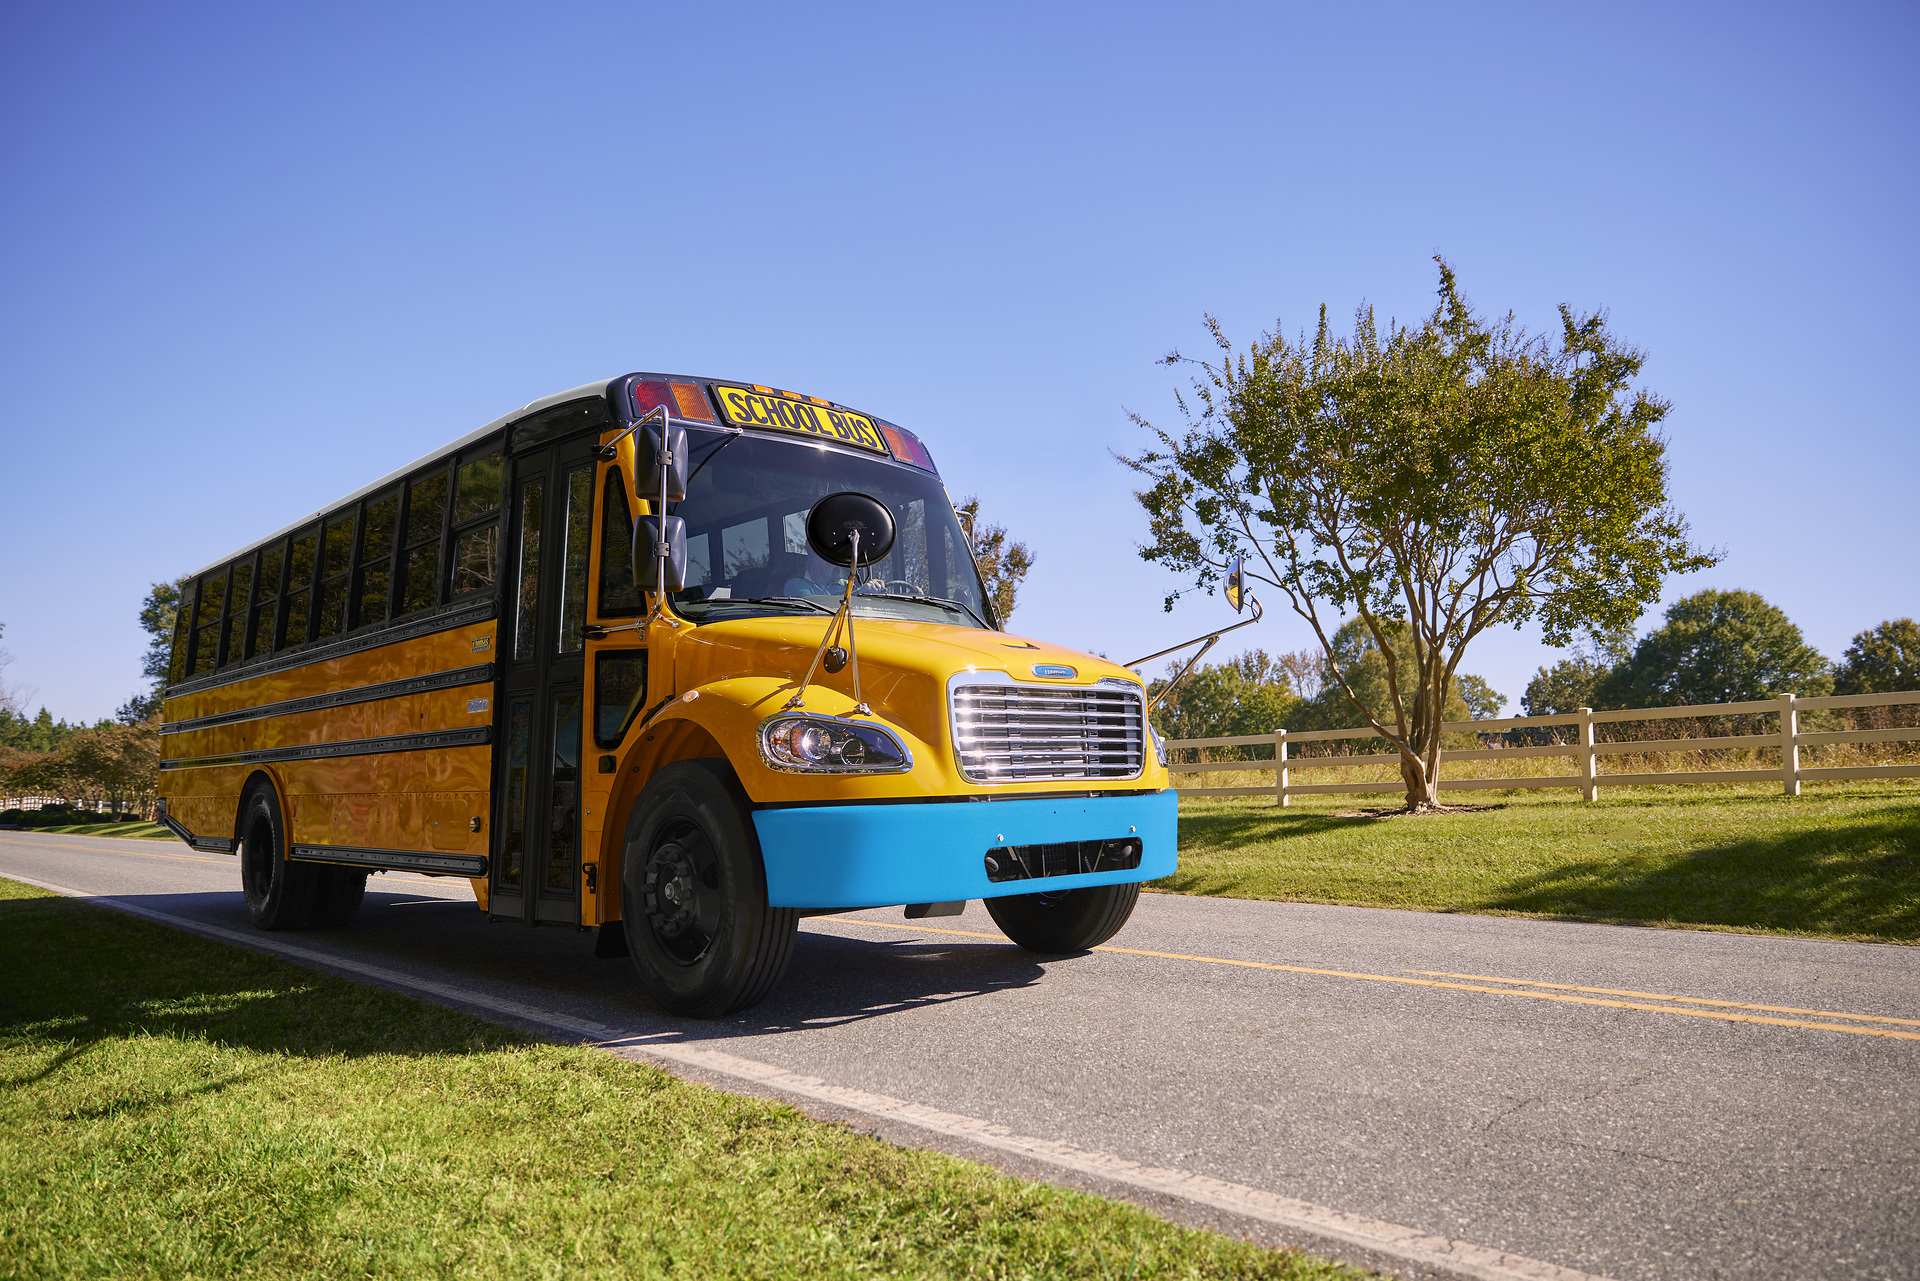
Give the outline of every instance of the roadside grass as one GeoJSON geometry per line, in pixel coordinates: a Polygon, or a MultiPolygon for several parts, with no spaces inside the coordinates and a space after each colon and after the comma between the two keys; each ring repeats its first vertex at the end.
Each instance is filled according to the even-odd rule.
{"type": "Polygon", "coordinates": [[[1284,810],[1265,799],[1182,798],[1180,870],[1149,888],[1179,893],[1900,942],[1920,942],[1920,782],[1806,784],[1798,798],[1764,786],[1646,786],[1607,791],[1593,804],[1566,793],[1516,791],[1443,793],[1444,800],[1469,812],[1417,817],[1351,815],[1398,805],[1395,795],[1299,796],[1284,810]]]}
{"type": "Polygon", "coordinates": [[[44,834],[74,834],[145,839],[177,839],[171,831],[160,824],[141,821],[114,822],[9,828],[2,829],[44,834]]]}
{"type": "Polygon", "coordinates": [[[728,1095],[585,1048],[544,1043],[452,1011],[0,880],[0,1241],[0,1277],[697,1277],[1270,1278],[1300,1281],[1368,1276],[1311,1256],[1260,1248],[1162,1221],[1132,1206],[1013,1178],[946,1155],[902,1150],[769,1101],[728,1095]]]}

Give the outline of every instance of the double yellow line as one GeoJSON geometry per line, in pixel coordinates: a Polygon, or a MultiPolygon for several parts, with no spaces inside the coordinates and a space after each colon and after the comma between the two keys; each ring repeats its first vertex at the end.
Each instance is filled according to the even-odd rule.
{"type": "MultiPolygon", "coordinates": [[[[1095,951],[1219,965],[1488,994],[1740,1022],[1920,1041],[1920,1032],[1870,1024],[1887,1024],[1920,1029],[1920,1020],[1767,1005],[1436,971],[1414,970],[1405,973],[1432,977],[1407,977],[1116,947],[1100,946],[1095,951]],[[1847,1019],[1856,1023],[1819,1022],[1773,1015],[1810,1015],[1822,1019],[1847,1019]]],[[[927,933],[935,933],[1003,941],[1003,935],[852,918],[839,918],[834,922],[927,933]]]]}

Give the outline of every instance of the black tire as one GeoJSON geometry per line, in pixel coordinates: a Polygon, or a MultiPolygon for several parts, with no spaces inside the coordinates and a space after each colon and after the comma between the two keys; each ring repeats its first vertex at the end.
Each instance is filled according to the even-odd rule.
{"type": "Polygon", "coordinates": [[[304,928],[310,923],[314,911],[319,870],[312,865],[287,861],[283,814],[276,791],[269,781],[256,779],[243,796],[238,827],[243,894],[252,925],[263,930],[290,930],[304,928]]]}
{"type": "Polygon", "coordinates": [[[623,921],[632,960],[647,993],[668,1013],[706,1019],[753,1005],[770,991],[786,969],[797,930],[798,912],[768,906],[765,870],[746,798],[731,767],[724,760],[698,759],[669,764],[651,779],[636,802],[627,827],[621,885],[623,921]]]}
{"type": "Polygon", "coordinates": [[[1015,943],[1026,950],[1044,953],[1072,953],[1088,950],[1109,940],[1126,924],[1138,900],[1140,888],[1138,882],[986,899],[984,904],[998,927],[1015,943]]]}
{"type": "Polygon", "coordinates": [[[317,872],[311,924],[320,927],[341,927],[350,923],[361,907],[369,872],[345,867],[320,867],[317,872]]]}

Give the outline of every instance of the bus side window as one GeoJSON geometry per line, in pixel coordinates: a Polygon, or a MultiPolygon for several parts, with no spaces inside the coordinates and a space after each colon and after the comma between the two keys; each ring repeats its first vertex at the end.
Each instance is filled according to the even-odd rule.
{"type": "Polygon", "coordinates": [[[441,472],[417,479],[409,486],[407,513],[401,613],[409,613],[438,604],[438,578],[440,543],[446,506],[448,474],[441,472]]]}
{"type": "Polygon", "coordinates": [[[316,563],[317,530],[310,530],[303,535],[295,537],[291,544],[283,616],[285,620],[284,634],[275,648],[286,648],[304,644],[309,638],[309,625],[311,590],[316,563]]]}
{"type": "Polygon", "coordinates": [[[323,559],[315,631],[316,639],[336,635],[347,629],[346,613],[354,537],[355,513],[350,510],[326,525],[323,543],[323,559]]]}
{"type": "Polygon", "coordinates": [[[248,652],[249,658],[266,654],[273,649],[277,602],[280,595],[282,571],[285,559],[284,544],[262,552],[255,590],[256,603],[253,607],[248,652]]]}
{"type": "Polygon", "coordinates": [[[504,467],[501,452],[496,451],[463,464],[457,470],[451,523],[455,532],[451,572],[451,596],[496,590],[500,557],[500,513],[504,467]]]}
{"type": "Polygon", "coordinates": [[[233,564],[224,639],[222,645],[223,665],[229,665],[243,660],[245,656],[245,631],[254,563],[251,557],[233,564]]]}
{"type": "Polygon", "coordinates": [[[597,609],[598,617],[626,617],[639,615],[645,609],[644,591],[634,583],[632,555],[633,519],[619,468],[609,468],[606,475],[603,499],[597,609]]]}
{"type": "Polygon", "coordinates": [[[197,584],[190,581],[182,586],[176,613],[176,622],[169,667],[168,683],[178,683],[186,676],[190,649],[188,639],[191,629],[191,622],[197,594],[197,584]]]}
{"type": "Polygon", "coordinates": [[[596,744],[603,748],[617,748],[644,702],[647,690],[647,651],[643,649],[602,651],[595,659],[594,712],[594,736],[596,744]]]}
{"type": "Polygon", "coordinates": [[[227,571],[223,568],[202,578],[198,586],[198,601],[195,613],[191,674],[203,674],[217,667],[221,620],[224,612],[227,571]]]}
{"type": "Polygon", "coordinates": [[[558,646],[559,653],[578,653],[583,647],[583,631],[586,615],[590,541],[592,528],[593,470],[589,465],[567,474],[567,498],[562,569],[560,624],[558,646]]]}
{"type": "Polygon", "coordinates": [[[366,502],[363,515],[356,595],[355,627],[384,622],[387,617],[391,592],[391,564],[400,495],[395,493],[366,502]]]}
{"type": "Polygon", "coordinates": [[[543,479],[537,478],[521,483],[520,524],[522,535],[517,568],[518,581],[514,604],[514,628],[513,661],[522,661],[534,657],[537,616],[541,525],[543,517],[543,479]]]}

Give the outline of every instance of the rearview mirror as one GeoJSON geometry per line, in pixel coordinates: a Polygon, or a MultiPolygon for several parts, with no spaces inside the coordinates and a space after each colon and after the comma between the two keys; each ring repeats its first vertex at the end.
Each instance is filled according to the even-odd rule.
{"type": "Polygon", "coordinates": [[[858,567],[869,566],[885,557],[894,543],[896,528],[894,517],[883,502],[864,493],[845,491],[827,495],[816,502],[809,512],[806,521],[807,540],[811,550],[823,560],[842,567],[855,567],[856,543],[858,567]]]}
{"type": "Polygon", "coordinates": [[[686,427],[670,419],[663,430],[652,424],[642,426],[634,432],[635,467],[634,487],[638,498],[653,504],[682,501],[685,497],[688,450],[686,427]],[[670,461],[666,468],[666,493],[661,493],[662,451],[669,453],[670,461]]]}
{"type": "Polygon", "coordinates": [[[1242,557],[1236,555],[1228,563],[1224,592],[1227,602],[1237,613],[1242,612],[1245,600],[1245,587],[1242,557]]]}
{"type": "Polygon", "coordinates": [[[676,516],[642,516],[635,522],[633,548],[633,566],[635,586],[652,590],[656,588],[663,545],[665,552],[665,589],[669,592],[680,591],[686,586],[687,554],[686,526],[683,518],[676,516]]]}

